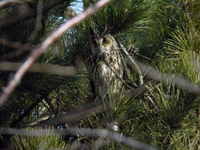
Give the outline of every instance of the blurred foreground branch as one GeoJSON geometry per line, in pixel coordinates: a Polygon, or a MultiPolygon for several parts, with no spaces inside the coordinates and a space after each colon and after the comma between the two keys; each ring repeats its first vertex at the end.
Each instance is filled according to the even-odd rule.
{"type": "Polygon", "coordinates": [[[58,38],[70,28],[79,23],[90,15],[94,13],[102,7],[107,4],[111,2],[111,0],[101,0],[103,1],[98,1],[94,6],[90,7],[87,9],[82,13],[74,17],[70,20],[66,22],[56,30],[49,36],[48,36],[40,46],[34,49],[33,50],[32,52],[23,64],[19,69],[14,76],[14,78],[9,82],[7,86],[4,90],[3,93],[0,98],[0,107],[4,106],[3,105],[20,82],[22,78],[31,66],[40,55],[45,52],[50,45],[58,38]]]}
{"type": "MultiPolygon", "coordinates": [[[[28,71],[33,72],[45,73],[49,73],[63,76],[71,76],[75,75],[75,74],[77,70],[77,68],[73,66],[63,66],[47,64],[34,63],[28,70],[28,71]]],[[[0,65],[0,70],[3,71],[16,71],[21,67],[23,63],[13,62],[1,62],[0,65]]]]}
{"type": "Polygon", "coordinates": [[[195,94],[198,95],[200,95],[200,86],[194,84],[190,81],[174,74],[171,74],[163,73],[152,68],[148,65],[146,65],[141,63],[137,65],[139,66],[139,67],[144,74],[148,77],[156,81],[163,83],[175,84],[177,86],[182,89],[195,94]]]}
{"type": "Polygon", "coordinates": [[[141,143],[133,139],[127,137],[118,133],[113,134],[113,132],[111,132],[105,129],[96,129],[78,128],[70,128],[62,130],[54,129],[48,129],[50,130],[44,129],[36,129],[32,130],[22,129],[2,128],[0,130],[0,134],[25,136],[37,137],[42,136],[49,136],[55,134],[59,134],[63,136],[70,135],[68,134],[77,135],[83,135],[92,137],[96,137],[96,136],[110,139],[127,145],[131,147],[132,148],[143,150],[157,150],[149,145],[141,143]]]}

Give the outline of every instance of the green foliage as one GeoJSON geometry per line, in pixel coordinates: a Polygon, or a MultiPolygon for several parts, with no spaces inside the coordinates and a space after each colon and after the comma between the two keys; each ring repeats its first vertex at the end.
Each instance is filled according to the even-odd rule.
{"type": "Polygon", "coordinates": [[[196,125],[197,126],[193,121],[192,123],[194,124],[188,123],[187,125],[183,124],[183,129],[178,130],[173,134],[171,136],[171,144],[170,148],[173,149],[177,149],[175,150],[182,149],[186,150],[193,149],[198,149],[199,145],[198,147],[199,135],[199,130],[196,129],[196,125]],[[185,126],[187,127],[184,127],[185,126]]]}

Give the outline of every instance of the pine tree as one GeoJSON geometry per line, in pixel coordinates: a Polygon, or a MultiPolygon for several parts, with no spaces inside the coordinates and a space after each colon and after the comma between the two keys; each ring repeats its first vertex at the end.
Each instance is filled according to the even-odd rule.
{"type": "MultiPolygon", "coordinates": [[[[141,68],[143,72],[144,82],[148,82],[152,78],[160,83],[148,87],[149,91],[133,98],[121,99],[116,100],[115,96],[110,99],[108,109],[104,110],[100,113],[95,114],[67,123],[57,125],[55,128],[69,129],[73,127],[95,129],[106,129],[114,134],[120,134],[136,140],[142,143],[147,144],[159,149],[199,149],[199,118],[200,114],[199,107],[199,92],[198,88],[199,78],[199,48],[200,50],[199,33],[200,27],[199,22],[200,12],[199,14],[200,4],[197,0],[179,1],[181,0],[168,0],[164,1],[156,0],[115,0],[69,30],[58,39],[49,47],[48,51],[37,59],[37,63],[45,65],[75,66],[79,69],[74,76],[65,76],[46,73],[38,73],[28,72],[23,78],[20,84],[15,90],[3,107],[0,108],[0,112],[1,128],[7,127],[16,128],[25,128],[35,121],[47,117],[51,120],[80,106],[83,106],[91,100],[92,94],[87,75],[87,59],[89,48],[88,42],[90,33],[88,28],[93,27],[97,30],[102,31],[106,24],[110,26],[112,35],[122,43],[126,49],[132,44],[138,50],[135,55],[138,61],[138,66],[142,67],[144,63],[150,66],[145,70],[141,68]],[[160,73],[156,77],[152,77],[147,73],[154,69],[160,73]],[[114,132],[112,128],[112,124],[117,124],[117,128],[114,132]],[[193,88],[194,85],[198,87],[193,88]]],[[[39,45],[48,34],[76,15],[76,12],[70,7],[78,1],[53,1],[44,0],[42,4],[46,6],[52,2],[52,7],[43,12],[40,21],[37,20],[39,16],[31,16],[17,23],[9,24],[4,27],[0,22],[0,46],[1,62],[7,61],[12,62],[23,62],[27,57],[32,47],[39,45]],[[16,44],[9,43],[10,41],[16,44]]],[[[94,136],[90,137],[85,135],[76,135],[72,134],[61,135],[60,147],[59,146],[59,137],[55,134],[55,138],[49,137],[37,137],[39,138],[14,136],[11,141],[19,149],[23,149],[27,144],[31,150],[31,145],[35,145],[36,149],[41,146],[39,141],[47,141],[50,139],[55,141],[55,147],[47,146],[45,148],[64,148],[63,144],[64,140],[66,144],[65,148],[75,148],[77,145],[90,149],[94,146],[98,146],[99,141],[103,142],[98,148],[105,149],[131,149],[126,144],[94,136]],[[24,145],[19,141],[25,141],[24,145]]],[[[24,3],[12,3],[1,7],[2,22],[5,21],[5,14],[15,12],[19,13],[23,10],[32,11],[39,7],[42,1],[24,1],[24,3]]],[[[4,87],[11,79],[14,73],[13,70],[5,71],[1,69],[0,76],[1,86],[4,87]]],[[[129,68],[130,78],[137,84],[139,84],[139,77],[135,70],[129,68]]],[[[97,1],[92,0],[83,0],[83,9],[87,8],[97,1]]],[[[127,92],[129,88],[124,86],[120,95],[127,92]]],[[[5,141],[7,136],[2,134],[1,141],[5,141]]],[[[122,52],[126,62],[126,56],[122,52]]],[[[106,101],[104,105],[106,108],[106,101]]]]}

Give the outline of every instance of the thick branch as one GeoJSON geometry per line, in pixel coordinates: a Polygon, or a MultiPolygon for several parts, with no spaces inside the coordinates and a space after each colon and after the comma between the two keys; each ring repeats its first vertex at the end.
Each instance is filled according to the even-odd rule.
{"type": "MultiPolygon", "coordinates": [[[[37,12],[37,8],[32,8],[28,6],[24,9],[24,7],[22,11],[17,9],[10,13],[4,17],[0,19],[0,29],[2,29],[18,23],[21,21],[23,21],[30,18],[35,17],[37,12]]],[[[48,1],[44,1],[43,5],[42,9],[43,7],[43,12],[48,10],[61,4],[65,2],[69,2],[72,0],[46,0],[48,1]]]]}

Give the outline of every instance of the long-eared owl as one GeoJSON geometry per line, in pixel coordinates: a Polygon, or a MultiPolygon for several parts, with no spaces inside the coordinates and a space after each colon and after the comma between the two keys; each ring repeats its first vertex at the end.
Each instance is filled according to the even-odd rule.
{"type": "Polygon", "coordinates": [[[90,32],[90,36],[91,34],[90,41],[90,53],[88,70],[90,83],[92,88],[94,97],[98,96],[103,97],[107,94],[115,93],[119,92],[122,87],[122,82],[120,78],[123,78],[123,73],[122,60],[120,56],[120,50],[116,41],[113,36],[109,33],[110,31],[109,27],[107,25],[102,33],[95,33],[95,32],[91,27],[90,32]],[[118,77],[116,76],[116,72],[120,76],[118,77]],[[109,68],[110,66],[112,70],[109,68]]]}

